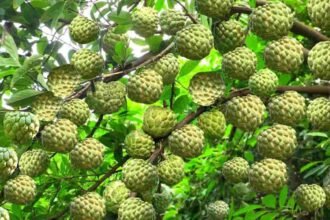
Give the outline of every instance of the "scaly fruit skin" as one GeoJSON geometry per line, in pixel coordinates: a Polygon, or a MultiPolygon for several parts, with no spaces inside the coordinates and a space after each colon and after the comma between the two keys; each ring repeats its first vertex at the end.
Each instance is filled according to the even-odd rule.
{"type": "Polygon", "coordinates": [[[248,162],[244,159],[240,157],[234,157],[234,158],[230,160],[225,162],[223,166],[222,171],[223,175],[228,182],[233,183],[246,182],[248,179],[249,166],[248,162]]]}
{"type": "Polygon", "coordinates": [[[279,160],[267,158],[253,164],[249,171],[249,182],[252,187],[256,192],[265,193],[276,193],[287,183],[288,179],[287,168],[285,163],[279,160]]]}
{"type": "Polygon", "coordinates": [[[81,75],[83,79],[89,79],[97,76],[102,73],[104,65],[104,61],[101,55],[92,51],[88,49],[80,49],[78,52],[74,53],[71,59],[72,66],[73,64],[75,68],[81,75]]]}
{"type": "Polygon", "coordinates": [[[248,96],[235,97],[228,101],[225,107],[225,113],[226,119],[236,127],[245,131],[253,131],[259,127],[263,123],[264,119],[264,115],[266,108],[260,98],[254,95],[246,95],[248,96]]]}
{"type": "Polygon", "coordinates": [[[279,124],[276,124],[271,127],[261,132],[257,138],[257,150],[260,155],[264,158],[271,158],[281,160],[287,160],[292,156],[298,145],[296,137],[296,131],[292,128],[288,126],[279,124]]]}
{"type": "Polygon", "coordinates": [[[10,216],[8,211],[5,209],[1,207],[0,208],[0,220],[10,220],[10,216]]]}
{"type": "Polygon", "coordinates": [[[51,92],[57,97],[63,98],[67,97],[73,93],[79,84],[81,79],[81,77],[79,73],[75,70],[73,65],[67,64],[63,65],[55,68],[50,71],[50,73],[47,78],[47,84],[51,92]]]}
{"type": "Polygon", "coordinates": [[[223,55],[222,66],[224,74],[225,73],[229,75],[232,79],[246,80],[256,72],[257,61],[257,57],[255,53],[251,50],[249,48],[243,47],[239,47],[223,55]]]}
{"type": "Polygon", "coordinates": [[[73,149],[76,144],[78,140],[78,135],[77,126],[73,123],[67,119],[60,119],[55,122],[51,124],[46,125],[42,131],[41,132],[41,136],[42,144],[46,150],[51,151],[62,153],[66,153],[69,152],[73,149]]]}
{"type": "Polygon", "coordinates": [[[216,101],[224,96],[225,88],[223,81],[220,74],[216,73],[208,73],[200,72],[202,73],[198,73],[191,79],[189,87],[189,91],[191,95],[194,102],[199,105],[204,106],[209,106],[215,103],[216,101]]]}
{"type": "Polygon", "coordinates": [[[324,131],[330,130],[330,100],[326,98],[322,97],[319,97],[310,102],[310,103],[307,108],[307,116],[308,120],[316,130],[317,129],[324,131]]]}
{"type": "Polygon", "coordinates": [[[294,195],[295,199],[298,205],[304,210],[308,212],[312,212],[317,210],[323,207],[326,201],[326,195],[322,187],[316,184],[302,184],[295,190],[294,195]]]}
{"type": "Polygon", "coordinates": [[[158,214],[165,213],[167,209],[171,203],[172,199],[172,195],[168,188],[167,190],[166,185],[161,185],[161,189],[160,192],[156,193],[153,194],[152,203],[155,210],[158,214]]]}
{"type": "Polygon", "coordinates": [[[139,103],[150,104],[151,104],[157,101],[160,97],[162,93],[163,89],[163,80],[161,75],[160,75],[155,71],[151,69],[144,69],[129,78],[127,85],[127,90],[128,96],[131,100],[139,103]]]}
{"type": "Polygon", "coordinates": [[[156,10],[152,8],[148,7],[143,7],[135,10],[132,14],[132,18],[133,30],[139,35],[146,38],[151,36],[155,34],[156,33],[159,21],[158,15],[156,10]]]}
{"type": "Polygon", "coordinates": [[[94,21],[82,16],[78,15],[78,16],[74,18],[71,22],[69,26],[70,35],[73,40],[81,44],[85,44],[93,41],[97,39],[99,34],[99,28],[97,22],[94,21]]]}
{"type": "Polygon", "coordinates": [[[178,11],[174,9],[170,9],[163,11],[160,15],[160,24],[162,31],[166,34],[170,35],[174,35],[179,31],[184,28],[187,19],[186,18],[184,14],[180,11],[178,11]]]}
{"type": "Polygon", "coordinates": [[[220,18],[222,19],[228,16],[231,10],[231,8],[233,5],[233,1],[231,0],[196,0],[196,7],[198,12],[209,17],[216,18],[220,18]]]}
{"type": "Polygon", "coordinates": [[[13,174],[17,166],[18,160],[18,158],[16,153],[14,150],[7,148],[0,147],[0,180],[4,180],[8,178],[11,174],[13,174]]]}
{"type": "Polygon", "coordinates": [[[173,53],[168,53],[157,61],[152,65],[151,66],[152,69],[160,75],[162,76],[163,82],[164,85],[168,85],[174,83],[175,79],[179,72],[179,64],[178,60],[174,55],[173,53]]]}
{"type": "Polygon", "coordinates": [[[200,24],[192,24],[188,26],[177,32],[176,37],[176,45],[179,55],[187,58],[193,60],[198,60],[202,59],[207,56],[210,52],[214,45],[214,39],[212,34],[210,30],[206,27],[200,24]]]}
{"type": "Polygon", "coordinates": [[[298,123],[305,117],[306,113],[306,109],[305,98],[301,95],[295,91],[287,91],[282,94],[274,97],[269,101],[268,108],[270,117],[274,122],[286,125],[293,126],[297,126],[298,123]]]}
{"type": "Polygon", "coordinates": [[[98,194],[95,192],[90,192],[80,196],[79,196],[73,199],[73,200],[70,204],[70,215],[72,220],[102,220],[105,218],[106,212],[105,202],[103,198],[98,194]]]}
{"type": "Polygon", "coordinates": [[[170,186],[174,185],[178,183],[183,179],[185,174],[184,171],[184,162],[182,158],[178,156],[174,155],[169,155],[166,159],[160,162],[157,167],[160,180],[163,183],[170,186]]]}
{"type": "Polygon", "coordinates": [[[54,120],[57,114],[61,107],[62,101],[60,98],[56,97],[51,93],[44,93],[46,94],[39,95],[33,102],[31,108],[32,106],[32,112],[37,116],[40,121],[49,122],[54,120]]]}
{"type": "Polygon", "coordinates": [[[20,175],[12,179],[8,180],[5,185],[4,188],[4,196],[7,201],[14,204],[24,205],[29,203],[32,202],[36,194],[36,185],[34,180],[30,177],[26,175],[20,175]]]}
{"type": "Polygon", "coordinates": [[[327,0],[309,0],[307,4],[307,6],[308,14],[311,19],[313,24],[319,27],[323,30],[325,31],[329,31],[330,29],[330,12],[329,14],[330,8],[330,2],[327,0]]]}
{"type": "Polygon", "coordinates": [[[308,65],[311,71],[312,71],[315,78],[319,78],[323,80],[330,80],[330,67],[329,63],[330,51],[330,41],[323,41],[325,42],[320,42],[313,47],[308,54],[308,65]]]}
{"type": "Polygon", "coordinates": [[[118,215],[118,220],[156,220],[156,213],[151,203],[145,202],[139,198],[130,197],[123,202],[122,202],[119,208],[118,215]]]}
{"type": "Polygon", "coordinates": [[[126,136],[125,141],[125,148],[127,152],[131,157],[138,158],[146,159],[150,157],[155,148],[155,143],[151,136],[150,136],[142,131],[138,130],[136,130],[131,132],[126,136]]]}
{"type": "Polygon", "coordinates": [[[118,81],[108,82],[110,83],[99,82],[95,83],[95,91],[88,91],[86,99],[86,103],[88,104],[89,108],[93,109],[95,113],[102,114],[110,114],[119,111],[119,110],[123,105],[125,103],[126,89],[124,84],[118,81]]]}
{"type": "Polygon", "coordinates": [[[118,213],[118,211],[120,204],[130,197],[130,194],[131,192],[122,181],[119,180],[111,182],[108,185],[107,184],[103,193],[103,197],[105,200],[107,211],[114,213],[118,213]]]}
{"type": "Polygon", "coordinates": [[[130,159],[124,164],[122,173],[123,177],[123,181],[127,187],[131,190],[135,192],[144,192],[155,187],[158,183],[159,179],[158,177],[157,168],[149,162],[142,159],[130,159]]]}
{"type": "Polygon", "coordinates": [[[146,109],[146,110],[144,114],[143,121],[143,131],[155,138],[158,138],[163,137],[169,134],[172,130],[177,122],[175,113],[172,111],[168,109],[157,106],[151,106],[146,109]]]}
{"type": "Polygon", "coordinates": [[[73,99],[69,101],[65,103],[64,103],[60,111],[59,112],[59,118],[63,118],[68,119],[72,122],[79,126],[80,125],[84,125],[89,118],[90,114],[90,111],[87,104],[84,100],[78,99],[73,99]]]}
{"type": "Polygon", "coordinates": [[[204,145],[204,133],[201,129],[194,125],[190,124],[189,124],[179,129],[174,130],[168,138],[168,142],[171,152],[174,154],[184,158],[191,158],[199,156],[202,152],[204,145]]]}
{"type": "Polygon", "coordinates": [[[30,176],[31,177],[39,176],[40,175],[46,171],[49,165],[50,161],[48,155],[44,150],[38,149],[34,149],[25,152],[22,154],[19,160],[19,166],[21,174],[30,176]]]}
{"type": "Polygon", "coordinates": [[[249,88],[253,94],[254,94],[262,98],[271,96],[276,90],[277,86],[278,86],[279,82],[277,75],[269,69],[261,69],[250,77],[248,82],[249,88]]]}
{"type": "Polygon", "coordinates": [[[209,204],[206,208],[207,212],[208,220],[225,220],[226,218],[229,214],[229,207],[227,203],[221,200],[219,200],[209,204]]]}
{"type": "Polygon", "coordinates": [[[222,112],[219,111],[215,109],[213,109],[213,110],[202,113],[198,118],[198,127],[200,127],[203,131],[206,137],[207,137],[218,139],[222,138],[225,132],[226,126],[226,121],[225,117],[222,112]]]}
{"type": "Polygon", "coordinates": [[[224,21],[216,25],[214,30],[214,34],[215,48],[222,53],[226,53],[238,47],[241,47],[244,43],[246,36],[246,31],[239,21],[233,20],[227,20],[229,21],[224,21]]]}
{"type": "Polygon", "coordinates": [[[6,112],[3,122],[4,130],[5,135],[11,139],[14,143],[19,144],[26,144],[30,143],[37,134],[39,130],[39,120],[37,116],[29,112],[11,111],[13,112],[6,112]]]}
{"type": "Polygon", "coordinates": [[[303,46],[294,38],[288,37],[284,37],[278,40],[269,42],[266,47],[264,51],[264,56],[267,67],[273,70],[292,74],[297,72],[300,68],[304,61],[304,55],[303,46]]]}
{"type": "Polygon", "coordinates": [[[288,6],[283,3],[279,2],[273,3],[268,3],[262,6],[257,7],[252,13],[249,18],[249,22],[250,26],[252,32],[266,40],[275,40],[287,35],[293,25],[294,18],[294,14],[288,6]]]}
{"type": "Polygon", "coordinates": [[[77,144],[74,148],[70,153],[70,157],[71,163],[74,167],[81,169],[91,169],[96,168],[102,164],[103,160],[105,146],[97,140],[93,138],[87,138],[82,142],[77,144]]]}
{"type": "Polygon", "coordinates": [[[126,49],[127,48],[129,47],[129,39],[126,33],[117,33],[115,28],[109,28],[103,38],[103,48],[106,52],[107,53],[111,55],[115,54],[115,48],[117,43],[122,43],[126,49]]]}

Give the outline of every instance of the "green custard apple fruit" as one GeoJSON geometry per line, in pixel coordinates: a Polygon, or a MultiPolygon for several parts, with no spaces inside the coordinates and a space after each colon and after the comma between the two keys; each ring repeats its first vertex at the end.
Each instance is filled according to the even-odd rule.
{"type": "Polygon", "coordinates": [[[10,216],[8,211],[5,209],[1,207],[0,208],[0,220],[10,220],[10,216]]]}
{"type": "Polygon", "coordinates": [[[15,144],[29,144],[37,134],[39,130],[39,120],[37,116],[32,113],[29,112],[11,111],[10,112],[6,112],[4,117],[3,124],[4,131],[5,135],[11,139],[15,144]]]}
{"type": "Polygon", "coordinates": [[[329,63],[330,51],[330,41],[323,41],[325,42],[320,42],[318,43],[309,51],[308,56],[308,65],[313,74],[315,78],[319,78],[323,80],[330,80],[330,67],[329,63]]]}
{"type": "Polygon", "coordinates": [[[302,184],[295,190],[294,195],[295,199],[298,205],[304,210],[308,212],[312,212],[317,210],[321,208],[325,205],[326,199],[326,195],[322,187],[316,184],[302,184]]]}
{"type": "Polygon", "coordinates": [[[71,63],[80,75],[85,79],[90,79],[95,77],[101,74],[103,70],[104,66],[104,61],[101,55],[88,49],[84,48],[82,49],[81,49],[75,53],[73,55],[71,59],[71,63]]]}
{"type": "Polygon", "coordinates": [[[51,93],[45,93],[36,97],[36,98],[32,103],[31,108],[32,106],[32,111],[37,117],[40,121],[45,122],[50,122],[54,120],[57,114],[61,107],[62,103],[63,102],[61,98],[56,97],[51,93]]]}
{"type": "Polygon", "coordinates": [[[77,126],[82,125],[84,125],[89,118],[90,116],[90,112],[89,108],[87,104],[84,100],[80,99],[73,99],[63,104],[58,114],[59,118],[63,118],[68,119],[72,122],[76,124],[77,126]]]}
{"type": "Polygon", "coordinates": [[[206,27],[200,24],[192,24],[187,26],[181,30],[177,32],[176,37],[176,47],[179,55],[192,60],[198,60],[202,59],[208,55],[212,49],[214,45],[214,39],[211,31],[206,27]]]}
{"type": "Polygon", "coordinates": [[[173,129],[177,122],[175,113],[169,109],[163,108],[159,106],[151,106],[146,109],[146,110],[143,117],[143,131],[155,138],[158,138],[163,137],[169,134],[173,129]]]}
{"type": "Polygon", "coordinates": [[[42,131],[41,132],[41,138],[42,144],[46,150],[61,153],[67,153],[71,151],[74,147],[78,141],[78,134],[77,127],[74,123],[67,119],[60,119],[55,122],[51,124],[46,125],[42,131]]]}
{"type": "Polygon", "coordinates": [[[229,205],[225,202],[221,200],[220,200],[213,202],[207,205],[206,209],[207,213],[207,216],[208,220],[225,220],[229,214],[229,205]]]}
{"type": "Polygon", "coordinates": [[[131,132],[126,136],[125,141],[125,148],[127,152],[131,157],[138,158],[146,159],[150,157],[153,152],[155,148],[155,143],[152,137],[140,130],[136,130],[131,132]]]}
{"type": "Polygon", "coordinates": [[[155,220],[156,218],[156,213],[151,203],[145,202],[139,198],[130,197],[123,202],[122,202],[119,208],[118,215],[118,220],[155,220]]]}
{"type": "Polygon", "coordinates": [[[133,30],[139,35],[146,38],[150,37],[156,33],[159,22],[159,20],[158,15],[156,10],[150,7],[143,7],[135,10],[132,14],[132,18],[133,30]]]}
{"type": "Polygon", "coordinates": [[[186,24],[187,19],[183,12],[175,10],[176,9],[170,9],[163,11],[160,15],[160,24],[162,31],[166,34],[170,35],[174,35],[179,31],[182,29],[183,29],[186,24]]]}
{"type": "Polygon", "coordinates": [[[272,121],[278,123],[295,127],[300,122],[305,118],[306,114],[306,109],[305,98],[297,92],[295,91],[287,91],[282,94],[274,97],[270,100],[270,101],[268,105],[268,109],[270,117],[272,121]]]}
{"type": "Polygon", "coordinates": [[[110,182],[108,185],[107,184],[103,193],[103,197],[105,200],[107,211],[114,213],[118,213],[118,211],[120,204],[130,197],[131,192],[122,181],[118,180],[110,182]]]}
{"type": "Polygon", "coordinates": [[[0,147],[0,182],[3,180],[7,179],[9,176],[13,174],[17,167],[18,162],[18,158],[16,153],[13,149],[0,147]]]}
{"type": "Polygon", "coordinates": [[[128,48],[129,46],[129,39],[127,34],[126,33],[122,33],[117,30],[114,28],[109,28],[103,38],[103,48],[106,52],[106,53],[111,55],[115,54],[115,51],[116,45],[121,44],[125,47],[123,48],[128,48]]]}
{"type": "Polygon", "coordinates": [[[307,7],[308,14],[311,19],[313,24],[319,27],[323,30],[325,31],[329,31],[330,29],[330,12],[329,14],[330,8],[330,2],[327,0],[308,0],[307,7]]]}
{"type": "Polygon", "coordinates": [[[167,85],[171,84],[175,82],[175,79],[179,72],[179,64],[178,60],[174,55],[173,53],[168,53],[153,64],[151,66],[152,69],[160,75],[162,76],[163,81],[163,85],[167,85]]]}
{"type": "Polygon", "coordinates": [[[187,124],[181,128],[174,130],[168,138],[168,144],[172,153],[181,157],[186,158],[191,158],[199,156],[201,154],[204,147],[204,133],[200,128],[196,126],[191,124],[187,124]]]}
{"type": "Polygon", "coordinates": [[[189,89],[189,91],[192,97],[193,101],[194,102],[199,105],[204,106],[209,106],[215,103],[216,101],[224,96],[225,88],[225,86],[220,74],[216,73],[212,73],[202,72],[195,75],[194,75],[190,82],[189,89]]]}
{"type": "Polygon", "coordinates": [[[261,69],[250,77],[248,82],[248,86],[250,90],[253,94],[263,98],[268,97],[275,93],[276,89],[279,84],[279,80],[277,76],[274,72],[269,69],[261,69]]]}
{"type": "Polygon", "coordinates": [[[202,113],[198,118],[198,127],[200,127],[203,131],[206,137],[210,137],[211,139],[215,138],[216,139],[221,139],[223,136],[225,132],[226,128],[226,120],[224,114],[218,110],[214,109],[213,110],[202,113]]]}
{"type": "Polygon", "coordinates": [[[197,11],[201,14],[205,15],[209,17],[216,18],[224,19],[225,18],[230,14],[232,6],[233,6],[233,1],[231,0],[196,0],[196,5],[197,11]]]}
{"type": "Polygon", "coordinates": [[[34,180],[30,177],[26,175],[19,175],[13,179],[8,180],[4,186],[4,196],[7,201],[11,203],[21,205],[25,205],[33,201],[36,194],[36,185],[34,180]]]}
{"type": "Polygon", "coordinates": [[[307,117],[308,121],[312,124],[313,128],[324,131],[326,131],[330,130],[330,100],[324,97],[320,97],[311,101],[307,108],[307,117]]]}
{"type": "Polygon", "coordinates": [[[40,175],[46,171],[50,163],[50,160],[48,155],[47,152],[41,149],[33,149],[28,151],[27,151],[22,154],[19,160],[19,165],[20,173],[24,175],[27,175],[31,177],[39,176],[40,175]]]}
{"type": "Polygon", "coordinates": [[[160,180],[163,183],[170,186],[174,185],[178,183],[183,179],[185,174],[184,169],[184,162],[182,158],[178,156],[174,155],[170,155],[166,157],[166,159],[160,162],[157,167],[160,180]]]}
{"type": "Polygon", "coordinates": [[[281,160],[286,160],[290,158],[294,153],[298,145],[296,135],[296,131],[292,128],[288,126],[279,124],[276,124],[268,128],[260,133],[257,138],[257,150],[260,155],[264,158],[271,158],[281,160]]]}
{"type": "Polygon", "coordinates": [[[244,158],[238,157],[234,157],[234,158],[225,162],[222,169],[222,173],[227,182],[233,183],[246,182],[248,179],[249,168],[250,168],[248,163],[244,158]]]}
{"type": "Polygon", "coordinates": [[[99,28],[98,23],[94,21],[87,18],[83,16],[77,15],[71,22],[69,26],[69,29],[70,35],[72,39],[73,40],[78,43],[83,44],[89,43],[97,39],[99,34],[99,28]]]}
{"type": "Polygon", "coordinates": [[[246,47],[237,47],[237,48],[224,54],[223,56],[222,65],[223,72],[233,79],[246,80],[256,72],[257,62],[257,57],[255,53],[253,51],[246,47]]]}

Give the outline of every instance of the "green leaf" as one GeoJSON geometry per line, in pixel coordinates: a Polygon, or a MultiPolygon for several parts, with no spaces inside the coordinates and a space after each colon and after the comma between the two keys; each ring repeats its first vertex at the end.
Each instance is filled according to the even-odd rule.
{"type": "Polygon", "coordinates": [[[182,77],[188,74],[192,71],[199,65],[200,61],[190,60],[188,60],[182,67],[179,74],[179,77],[182,77]]]}
{"type": "Polygon", "coordinates": [[[311,176],[319,172],[320,171],[324,170],[325,168],[326,170],[327,165],[323,164],[320,165],[316,167],[315,167],[307,172],[304,176],[303,178],[306,179],[311,176]]]}
{"type": "Polygon", "coordinates": [[[17,47],[13,38],[8,32],[4,31],[3,33],[2,40],[2,44],[6,51],[10,56],[12,59],[11,63],[14,64],[16,65],[14,66],[20,66],[21,64],[20,65],[17,49],[17,47]]]}
{"type": "Polygon", "coordinates": [[[300,172],[302,173],[311,168],[315,166],[320,163],[322,163],[322,161],[314,161],[312,162],[311,162],[307,164],[300,168],[300,172]]]}
{"type": "Polygon", "coordinates": [[[286,202],[288,194],[288,187],[286,186],[284,187],[283,187],[280,193],[279,198],[279,205],[281,208],[285,207],[286,202]]]}
{"type": "Polygon", "coordinates": [[[173,108],[174,112],[179,113],[180,113],[184,112],[187,106],[189,105],[190,101],[189,97],[187,95],[183,95],[183,96],[178,97],[175,101],[173,105],[173,108]]]}
{"type": "Polygon", "coordinates": [[[253,155],[252,151],[245,151],[244,154],[244,158],[248,161],[253,162],[254,160],[254,153],[253,155]]]}
{"type": "Polygon", "coordinates": [[[0,66],[9,67],[19,67],[20,65],[20,63],[16,61],[11,57],[6,58],[2,57],[0,57],[0,66]]]}
{"type": "Polygon", "coordinates": [[[262,206],[260,205],[249,205],[247,206],[242,208],[237,211],[232,215],[234,216],[238,216],[251,211],[254,210],[262,208],[262,206]]]}
{"type": "Polygon", "coordinates": [[[276,217],[280,214],[278,213],[269,213],[265,215],[260,218],[260,220],[272,220],[276,219],[276,217]]]}
{"type": "Polygon", "coordinates": [[[47,0],[31,0],[30,3],[33,7],[38,8],[45,8],[49,6],[49,1],[47,0]]]}
{"type": "Polygon", "coordinates": [[[20,106],[25,105],[31,103],[31,100],[35,98],[37,96],[44,93],[44,91],[37,91],[33,89],[24,89],[26,90],[21,90],[15,93],[8,99],[7,103],[12,106],[20,106]]]}
{"type": "Polygon", "coordinates": [[[151,51],[154,52],[158,51],[160,48],[162,40],[162,37],[160,36],[155,35],[155,36],[150,37],[146,39],[147,44],[148,44],[151,51]]]}
{"type": "Polygon", "coordinates": [[[315,137],[321,137],[328,138],[328,135],[324,132],[309,132],[305,135],[315,137]]]}
{"type": "Polygon", "coordinates": [[[276,197],[274,195],[270,194],[271,195],[264,196],[262,199],[262,204],[266,206],[267,208],[271,208],[275,209],[276,207],[276,197]]]}
{"type": "Polygon", "coordinates": [[[108,18],[112,21],[118,24],[119,25],[126,25],[131,24],[131,19],[132,21],[130,13],[122,11],[118,14],[115,12],[113,12],[109,13],[108,18]]]}
{"type": "Polygon", "coordinates": [[[65,2],[64,1],[60,1],[58,2],[52,6],[42,14],[41,18],[41,22],[45,22],[48,21],[52,19],[52,25],[53,27],[55,23],[56,24],[58,19],[61,15],[65,6],[65,2]]]}

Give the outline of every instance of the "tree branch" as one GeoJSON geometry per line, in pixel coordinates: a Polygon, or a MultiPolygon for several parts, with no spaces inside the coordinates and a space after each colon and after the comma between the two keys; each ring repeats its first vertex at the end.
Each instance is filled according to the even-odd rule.
{"type": "Polygon", "coordinates": [[[175,82],[173,82],[172,84],[171,91],[170,104],[170,108],[172,111],[173,107],[175,94],[175,82]]]}
{"type": "Polygon", "coordinates": [[[179,0],[175,0],[175,2],[179,4],[185,12],[186,16],[188,16],[193,23],[198,24],[199,23],[197,19],[196,19],[190,14],[188,10],[179,0]]]}
{"type": "Polygon", "coordinates": [[[105,115],[101,114],[98,119],[98,120],[92,130],[87,137],[88,138],[92,137],[96,131],[99,127],[102,122],[104,116],[105,115]]]}

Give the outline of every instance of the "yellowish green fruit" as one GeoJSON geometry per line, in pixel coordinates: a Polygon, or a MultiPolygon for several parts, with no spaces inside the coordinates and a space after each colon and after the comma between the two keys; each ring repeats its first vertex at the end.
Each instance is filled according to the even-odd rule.
{"type": "Polygon", "coordinates": [[[226,121],[225,117],[222,112],[219,111],[215,109],[213,109],[213,110],[202,113],[198,118],[198,127],[200,127],[203,131],[206,137],[218,139],[222,138],[225,132],[226,126],[226,121]]]}
{"type": "Polygon", "coordinates": [[[206,206],[208,220],[225,220],[229,214],[229,207],[227,203],[221,200],[217,200],[219,201],[216,201],[207,205],[207,208],[206,206]]]}
{"type": "Polygon", "coordinates": [[[81,44],[84,44],[89,43],[97,39],[99,34],[99,28],[98,23],[94,21],[87,18],[83,16],[77,15],[71,22],[69,26],[70,35],[72,39],[73,40],[81,44]]]}
{"type": "Polygon", "coordinates": [[[277,75],[269,69],[261,69],[250,77],[248,83],[249,88],[253,94],[254,94],[262,98],[271,96],[276,90],[277,86],[278,86],[279,82],[277,75]]]}
{"type": "Polygon", "coordinates": [[[18,158],[16,152],[12,149],[0,147],[0,182],[3,180],[7,179],[9,176],[13,174],[17,167],[18,162],[18,158]]]}
{"type": "Polygon", "coordinates": [[[19,165],[20,173],[24,175],[27,175],[33,177],[38,176],[45,172],[46,171],[48,167],[50,162],[48,154],[44,150],[38,149],[35,149],[24,152],[19,159],[19,165]]]}
{"type": "Polygon", "coordinates": [[[137,198],[131,197],[133,198],[128,198],[128,199],[121,203],[118,213],[118,220],[138,220],[136,219],[143,220],[155,220],[156,218],[156,213],[151,203],[145,202],[139,198],[137,198]]]}
{"type": "Polygon", "coordinates": [[[103,197],[104,197],[107,210],[108,211],[114,213],[118,213],[118,211],[120,204],[130,197],[131,192],[122,181],[118,180],[110,182],[108,185],[107,184],[103,193],[103,197]]]}
{"type": "Polygon", "coordinates": [[[85,48],[81,49],[75,53],[73,55],[71,59],[71,63],[80,75],[85,79],[90,79],[99,75],[102,73],[104,65],[104,61],[101,55],[90,50],[85,48]]]}
{"type": "Polygon", "coordinates": [[[231,8],[233,5],[233,1],[231,0],[196,0],[196,8],[198,12],[209,17],[224,19],[225,18],[230,14],[231,8]]]}
{"type": "Polygon", "coordinates": [[[57,114],[60,109],[62,104],[62,100],[60,98],[56,97],[51,93],[45,93],[43,94],[38,96],[32,103],[31,108],[32,106],[32,111],[37,117],[40,121],[49,122],[54,120],[57,114]]]}
{"type": "Polygon", "coordinates": [[[175,79],[179,72],[179,63],[177,58],[175,57],[173,53],[168,53],[153,64],[152,63],[151,68],[155,71],[160,75],[161,75],[163,80],[163,84],[166,85],[174,83],[175,79]]]}
{"type": "Polygon", "coordinates": [[[136,9],[132,14],[132,18],[133,30],[139,35],[146,38],[150,37],[156,33],[159,21],[158,15],[156,10],[150,7],[143,7],[136,9]]]}
{"type": "Polygon", "coordinates": [[[11,203],[21,205],[25,205],[33,201],[36,194],[36,185],[34,180],[30,177],[26,175],[20,175],[12,179],[8,180],[5,185],[4,188],[4,196],[7,201],[11,203]]]}
{"type": "Polygon", "coordinates": [[[326,131],[330,130],[330,100],[324,97],[319,97],[310,102],[310,103],[307,108],[307,117],[308,121],[312,124],[313,128],[324,131],[326,131]]]}
{"type": "Polygon", "coordinates": [[[87,120],[88,120],[90,115],[90,111],[87,104],[84,100],[78,99],[73,99],[67,102],[62,105],[61,109],[58,114],[59,118],[63,118],[68,119],[72,122],[79,126],[85,124],[87,120]]]}
{"type": "Polygon", "coordinates": [[[142,131],[138,130],[136,130],[131,132],[126,136],[125,141],[125,148],[127,152],[131,157],[138,158],[146,159],[150,157],[153,152],[155,148],[155,143],[151,136],[150,136],[142,131]]]}
{"type": "Polygon", "coordinates": [[[162,184],[159,192],[153,194],[152,203],[155,210],[158,214],[160,214],[165,213],[171,203],[172,199],[172,195],[168,186],[162,184]]]}
{"type": "Polygon", "coordinates": [[[295,190],[294,195],[294,197],[297,203],[304,211],[311,212],[315,211],[321,208],[325,205],[326,199],[326,195],[322,187],[316,184],[302,184],[295,190]]]}
{"type": "Polygon", "coordinates": [[[5,209],[1,207],[0,208],[0,220],[10,220],[10,216],[8,211],[5,209]]]}
{"type": "Polygon", "coordinates": [[[319,78],[323,80],[330,80],[330,67],[329,63],[330,51],[330,41],[323,41],[325,42],[320,42],[317,44],[309,51],[308,56],[308,65],[313,74],[315,78],[319,78]]]}
{"type": "Polygon", "coordinates": [[[121,33],[117,30],[114,28],[109,28],[103,38],[103,47],[106,52],[107,53],[111,55],[115,54],[115,51],[116,45],[121,44],[125,47],[123,48],[128,48],[129,46],[129,39],[126,33],[121,33]]]}
{"type": "Polygon", "coordinates": [[[325,31],[329,31],[330,29],[330,12],[329,14],[330,8],[330,2],[327,0],[308,0],[307,7],[308,14],[311,19],[313,24],[319,27],[323,30],[325,31]]]}
{"type": "Polygon", "coordinates": [[[159,163],[157,167],[160,180],[163,183],[170,186],[174,185],[178,183],[183,179],[185,174],[184,169],[184,162],[182,158],[178,156],[174,155],[169,155],[164,160],[159,163]]]}
{"type": "Polygon", "coordinates": [[[249,165],[247,161],[243,158],[239,157],[234,157],[234,158],[225,162],[222,169],[222,173],[226,180],[227,181],[231,183],[233,183],[246,182],[248,179],[249,165]]]}
{"type": "Polygon", "coordinates": [[[174,9],[170,9],[163,11],[160,15],[160,24],[162,31],[166,34],[170,35],[174,35],[183,28],[184,28],[187,19],[185,15],[180,11],[178,11],[174,9]]]}

